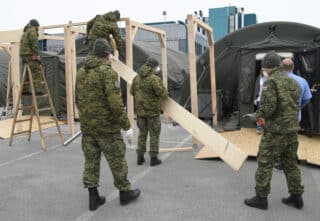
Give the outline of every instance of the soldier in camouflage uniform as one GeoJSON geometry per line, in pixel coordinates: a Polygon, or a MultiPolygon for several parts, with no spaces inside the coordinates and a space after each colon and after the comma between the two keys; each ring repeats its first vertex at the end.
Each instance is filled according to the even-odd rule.
{"type": "Polygon", "coordinates": [[[128,169],[125,157],[126,147],[120,132],[121,128],[127,131],[130,129],[130,124],[123,106],[117,74],[111,67],[110,58],[112,52],[112,48],[105,39],[98,39],[95,43],[93,50],[93,54],[88,56],[85,60],[84,65],[78,72],[76,82],[75,92],[76,96],[76,104],[79,110],[80,122],[82,134],[82,148],[85,159],[83,178],[84,187],[89,189],[89,210],[95,210],[99,206],[105,203],[105,198],[100,196],[97,189],[99,181],[100,171],[100,160],[102,152],[108,162],[114,178],[114,186],[120,190],[120,201],[121,205],[125,205],[135,199],[140,195],[140,189],[130,190],[130,183],[127,178],[128,169]]]}
{"type": "Polygon", "coordinates": [[[158,159],[159,145],[159,139],[161,128],[160,114],[161,112],[161,101],[168,97],[168,93],[161,80],[156,74],[156,70],[159,69],[159,65],[158,61],[153,58],[149,58],[143,66],[139,69],[138,74],[134,79],[131,88],[130,93],[134,96],[135,100],[135,108],[137,116],[137,125],[139,129],[138,145],[137,154],[137,164],[141,165],[145,162],[144,155],[146,151],[146,144],[148,133],[150,133],[150,154],[151,158],[150,165],[153,166],[157,165],[161,163],[161,159],[158,159]]]}
{"type": "Polygon", "coordinates": [[[112,45],[110,41],[109,36],[111,33],[115,40],[118,50],[120,50],[121,44],[121,36],[119,31],[119,27],[117,26],[117,22],[120,18],[120,12],[116,10],[116,11],[105,13],[107,14],[101,15],[97,15],[87,23],[87,42],[89,46],[89,52],[92,52],[94,41],[99,38],[103,38],[105,39],[112,45]]]}
{"type": "Polygon", "coordinates": [[[290,196],[282,199],[282,203],[301,209],[303,205],[302,195],[304,188],[301,184],[301,176],[300,171],[297,165],[297,154],[298,140],[297,133],[299,126],[297,117],[299,110],[299,99],[301,92],[300,87],[296,81],[287,76],[280,67],[281,58],[274,52],[267,53],[262,62],[262,67],[270,76],[263,86],[263,90],[261,100],[261,106],[256,115],[257,123],[264,126],[264,133],[260,143],[257,162],[258,166],[255,177],[256,181],[256,196],[250,199],[245,199],[245,204],[249,206],[261,209],[268,209],[268,203],[267,197],[270,191],[270,184],[275,160],[279,157],[287,180],[287,185],[289,190],[290,196]]]}
{"type": "MultiPolygon", "coordinates": [[[[24,27],[23,34],[20,41],[20,55],[22,60],[23,66],[27,63],[30,67],[32,74],[34,84],[35,88],[37,94],[43,94],[44,90],[44,85],[42,85],[41,69],[40,62],[40,54],[38,46],[38,34],[39,22],[35,19],[33,19],[24,27]]],[[[32,93],[27,89],[29,89],[29,85],[23,85],[23,94],[25,95],[29,95],[32,93]]],[[[28,74],[26,77],[26,81],[28,81],[28,74]]]]}

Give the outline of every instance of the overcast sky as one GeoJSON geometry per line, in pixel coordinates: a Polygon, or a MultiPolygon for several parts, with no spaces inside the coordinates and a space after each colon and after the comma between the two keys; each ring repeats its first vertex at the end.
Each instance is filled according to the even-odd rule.
{"type": "Polygon", "coordinates": [[[37,18],[41,25],[49,25],[66,23],[69,21],[75,22],[86,21],[98,14],[117,9],[120,10],[122,17],[129,17],[134,20],[140,22],[154,22],[163,21],[162,11],[167,11],[167,15],[166,20],[184,20],[187,14],[191,14],[195,11],[202,10],[206,17],[208,14],[208,9],[218,7],[231,6],[244,7],[245,13],[257,13],[258,23],[270,21],[290,21],[303,23],[315,26],[320,28],[320,0],[305,0],[301,1],[295,0],[192,0],[159,0],[155,1],[151,0],[116,0],[112,1],[108,0],[88,0],[84,1],[64,0],[39,1],[33,0],[5,0],[1,2],[0,25],[0,31],[14,29],[20,29],[32,18],[37,18]]]}

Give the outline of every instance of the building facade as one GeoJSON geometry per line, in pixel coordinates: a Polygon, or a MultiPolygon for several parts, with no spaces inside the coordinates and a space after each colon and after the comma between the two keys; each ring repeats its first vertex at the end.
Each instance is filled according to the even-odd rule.
{"type": "MultiPolygon", "coordinates": [[[[186,23],[181,21],[176,22],[172,21],[166,22],[147,23],[145,24],[162,30],[166,32],[166,37],[167,47],[181,52],[188,53],[188,28],[186,23]]],[[[196,34],[196,43],[195,41],[196,49],[196,55],[198,56],[204,53],[204,52],[208,47],[208,43],[206,34],[203,30],[198,28],[196,34]]],[[[156,45],[160,45],[158,37],[156,34],[143,30],[139,30],[135,37],[135,41],[141,41],[156,45]]]]}
{"type": "Polygon", "coordinates": [[[243,27],[255,24],[257,24],[257,18],[256,14],[253,13],[247,14],[244,13],[244,8],[238,8],[234,6],[228,6],[230,7],[213,8],[209,9],[208,24],[213,28],[214,36],[213,36],[215,41],[219,40],[220,39],[226,35],[239,29],[243,27]]]}

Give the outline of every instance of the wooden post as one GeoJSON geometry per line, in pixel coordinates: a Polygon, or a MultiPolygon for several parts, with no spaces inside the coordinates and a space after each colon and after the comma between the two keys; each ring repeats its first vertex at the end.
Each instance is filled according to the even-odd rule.
{"type": "MultiPolygon", "coordinates": [[[[126,29],[125,27],[126,33],[126,65],[131,68],[133,68],[133,42],[135,31],[132,29],[136,29],[132,27],[131,21],[130,19],[126,19],[126,29]]],[[[132,95],[130,94],[130,90],[131,84],[127,82],[127,112],[131,127],[134,128],[134,99],[132,95]]]]}
{"type": "Polygon", "coordinates": [[[215,69],[215,63],[214,50],[214,46],[213,33],[208,30],[206,32],[208,40],[209,46],[209,52],[210,70],[211,87],[212,111],[213,115],[212,116],[212,120],[213,126],[216,125],[217,125],[217,117],[218,117],[216,101],[217,101],[216,96],[216,88],[215,69]]]}
{"type": "MultiPolygon", "coordinates": [[[[166,38],[165,34],[160,34],[159,32],[158,37],[159,35],[159,39],[161,46],[161,56],[162,70],[162,74],[164,87],[168,90],[168,81],[167,64],[167,51],[166,42],[166,38]]],[[[163,115],[164,121],[166,123],[168,123],[169,119],[169,117],[167,113],[164,113],[164,117],[163,115]]]]}
{"type": "Polygon", "coordinates": [[[9,103],[10,97],[10,92],[12,89],[12,81],[11,64],[11,56],[9,56],[10,60],[9,58],[8,67],[7,84],[6,99],[6,103],[5,107],[6,117],[8,114],[9,105],[10,101],[9,103]]]}
{"type": "MultiPolygon", "coordinates": [[[[21,83],[20,82],[20,57],[19,53],[20,43],[18,42],[14,42],[12,43],[11,44],[12,51],[11,62],[11,73],[12,73],[11,77],[12,83],[12,90],[13,104],[13,108],[14,110],[20,106],[20,103],[17,103],[17,99],[18,100],[21,83]]],[[[22,115],[22,111],[19,111],[18,116],[20,116],[22,115]]]]}
{"type": "MultiPolygon", "coordinates": [[[[188,26],[188,46],[189,52],[188,50],[189,55],[190,77],[190,87],[191,107],[191,111],[194,116],[198,118],[198,102],[197,87],[197,83],[196,62],[196,57],[195,42],[196,26],[196,22],[193,16],[188,14],[187,18],[188,26]]],[[[196,148],[198,146],[198,142],[193,136],[193,144],[196,148]]]]}
{"type": "Polygon", "coordinates": [[[69,25],[65,25],[64,28],[64,33],[65,41],[64,39],[65,51],[65,75],[66,93],[67,113],[67,119],[69,131],[73,136],[75,130],[74,127],[74,110],[73,89],[72,68],[72,62],[71,64],[72,56],[72,38],[69,25]]]}
{"type": "Polygon", "coordinates": [[[213,31],[211,27],[207,24],[192,15],[188,15],[187,20],[188,18],[188,23],[189,45],[188,43],[189,49],[190,75],[191,101],[191,105],[192,113],[198,118],[198,105],[197,84],[196,61],[195,43],[196,31],[197,26],[199,26],[205,30],[208,39],[209,49],[210,78],[211,84],[212,114],[213,112],[212,118],[213,126],[217,124],[217,118],[216,95],[216,90],[215,71],[214,48],[213,31]]]}
{"type": "Polygon", "coordinates": [[[72,38],[71,41],[71,62],[72,80],[72,89],[73,99],[74,117],[75,119],[79,119],[79,112],[76,106],[74,100],[75,102],[75,86],[76,82],[77,68],[76,49],[75,40],[78,34],[79,33],[71,33],[72,38]]]}

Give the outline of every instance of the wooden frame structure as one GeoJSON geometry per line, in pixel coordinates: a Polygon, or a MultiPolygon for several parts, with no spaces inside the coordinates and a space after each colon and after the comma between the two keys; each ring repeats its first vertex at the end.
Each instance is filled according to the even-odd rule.
{"type": "MultiPolygon", "coordinates": [[[[196,59],[195,39],[198,26],[205,30],[208,39],[209,49],[210,73],[211,85],[212,113],[213,113],[212,117],[212,121],[213,125],[217,125],[217,118],[216,95],[216,88],[215,73],[214,52],[214,48],[213,31],[211,27],[197,18],[196,16],[192,15],[187,15],[188,33],[188,45],[189,55],[190,77],[190,88],[191,106],[192,114],[198,118],[198,106],[197,83],[196,59]]],[[[196,145],[197,141],[193,138],[193,144],[196,145]]]]}
{"type": "MultiPolygon", "coordinates": [[[[159,29],[155,28],[133,21],[129,18],[122,18],[121,21],[125,21],[126,25],[125,32],[126,30],[126,65],[131,68],[133,68],[133,44],[135,36],[138,30],[140,29],[154,33],[158,35],[161,47],[161,58],[163,78],[163,82],[166,89],[168,84],[167,67],[167,53],[166,40],[166,36],[165,32],[159,29]]],[[[133,97],[130,93],[130,86],[132,85],[127,82],[127,112],[129,120],[131,125],[134,125],[134,101],[133,97]]],[[[165,115],[165,119],[167,118],[165,115]]]]}
{"type": "MultiPolygon", "coordinates": [[[[87,22],[79,22],[77,23],[62,24],[47,26],[43,26],[39,27],[39,40],[43,39],[54,40],[64,40],[65,50],[65,76],[66,90],[67,112],[67,121],[69,132],[72,136],[75,132],[74,123],[74,119],[79,115],[74,101],[74,92],[77,68],[76,63],[76,56],[75,39],[79,33],[86,33],[86,30],[79,28],[79,26],[86,26],[87,22]],[[45,35],[45,30],[52,29],[57,29],[59,28],[63,28],[64,36],[45,35]]],[[[135,35],[139,29],[152,32],[158,35],[161,47],[161,51],[162,57],[161,61],[162,65],[163,81],[166,88],[167,88],[167,59],[166,36],[164,31],[134,21],[129,18],[121,18],[120,21],[124,21],[126,24],[126,63],[129,67],[133,67],[133,43],[135,35]]],[[[0,42],[18,42],[22,34],[21,30],[0,32],[0,42]]],[[[128,83],[127,88],[127,111],[131,126],[134,122],[134,107],[133,98],[130,93],[130,86],[128,83]]],[[[19,63],[19,47],[17,50],[17,56],[13,59],[19,63]]],[[[17,73],[12,76],[20,76],[20,72],[19,69],[13,73],[17,73]]],[[[20,83],[20,79],[18,79],[19,85],[14,91],[18,94],[20,83]]]]}
{"type": "MultiPolygon", "coordinates": [[[[188,16],[188,23],[191,25],[189,29],[189,47],[191,50],[190,61],[190,71],[191,79],[196,79],[192,83],[191,89],[192,95],[192,111],[194,115],[190,113],[170,98],[163,102],[162,107],[165,112],[198,140],[211,149],[218,153],[220,158],[222,159],[236,171],[240,169],[247,157],[245,153],[213,130],[198,118],[197,107],[197,91],[195,53],[194,43],[195,35],[195,28],[197,24],[205,29],[209,38],[210,52],[210,63],[212,90],[214,96],[211,98],[215,100],[215,87],[212,31],[209,26],[203,23],[193,16],[188,16]]],[[[65,40],[66,71],[66,87],[69,131],[74,134],[74,88],[76,72],[75,42],[75,38],[78,33],[83,33],[84,30],[73,26],[82,26],[87,24],[85,22],[78,23],[50,26],[41,27],[39,31],[39,39],[46,39],[65,40]],[[64,37],[58,36],[48,36],[44,35],[44,29],[64,28],[64,37]]],[[[126,22],[126,50],[127,56],[126,65],[116,59],[111,62],[114,69],[128,84],[128,86],[132,83],[132,79],[137,74],[132,70],[133,62],[133,49],[132,45],[135,35],[139,28],[148,31],[158,34],[160,40],[162,56],[162,60],[163,78],[165,86],[167,87],[167,60],[166,47],[165,32],[133,21],[127,18],[121,20],[126,22]]],[[[127,105],[128,109],[129,118],[133,123],[133,99],[130,94],[127,105]]],[[[16,61],[19,61],[19,52],[18,55],[16,61]]],[[[1,35],[0,42],[1,44],[1,35]]]]}
{"type": "Polygon", "coordinates": [[[77,70],[76,57],[76,53],[75,40],[79,33],[86,33],[84,29],[79,28],[79,26],[85,26],[87,22],[80,22],[78,23],[73,23],[57,25],[48,26],[44,26],[39,28],[39,39],[58,40],[64,40],[65,50],[65,76],[66,90],[67,112],[67,122],[69,130],[69,133],[73,135],[75,132],[74,123],[74,119],[78,117],[78,111],[75,105],[74,98],[75,100],[75,93],[74,93],[76,77],[77,70]],[[44,35],[44,31],[48,29],[56,29],[59,28],[63,28],[64,32],[64,36],[60,36],[44,35]]]}

